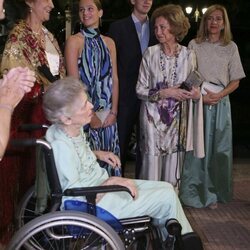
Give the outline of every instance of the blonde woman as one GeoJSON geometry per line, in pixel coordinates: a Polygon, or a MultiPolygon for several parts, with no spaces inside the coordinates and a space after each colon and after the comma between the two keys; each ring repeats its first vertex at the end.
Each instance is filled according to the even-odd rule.
{"type": "Polygon", "coordinates": [[[213,5],[208,8],[201,21],[198,33],[197,38],[190,42],[189,47],[195,51],[197,59],[198,69],[205,79],[202,89],[203,96],[205,149],[205,159],[198,159],[191,153],[186,155],[182,178],[180,194],[182,202],[186,205],[199,208],[204,207],[217,208],[217,202],[227,202],[231,200],[232,196],[232,133],[231,110],[230,106],[229,95],[238,88],[240,80],[245,77],[240,58],[237,46],[232,40],[229,21],[226,9],[220,5],[213,5]]]}

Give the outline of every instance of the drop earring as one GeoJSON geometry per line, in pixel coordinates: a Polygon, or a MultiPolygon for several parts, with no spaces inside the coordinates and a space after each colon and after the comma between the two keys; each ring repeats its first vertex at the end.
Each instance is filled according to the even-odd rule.
{"type": "Polygon", "coordinates": [[[99,18],[99,27],[103,26],[102,25],[102,20],[100,16],[99,18]]]}

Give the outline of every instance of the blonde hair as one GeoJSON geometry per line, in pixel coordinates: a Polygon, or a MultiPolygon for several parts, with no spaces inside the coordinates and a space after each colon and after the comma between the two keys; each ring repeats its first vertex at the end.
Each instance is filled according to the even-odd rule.
{"type": "Polygon", "coordinates": [[[175,37],[177,41],[182,41],[183,39],[187,34],[190,27],[190,24],[188,19],[185,15],[180,5],[169,4],[157,8],[153,13],[152,16],[152,21],[154,25],[155,23],[156,18],[161,17],[165,18],[169,23],[171,27],[170,26],[170,31],[175,37]]]}
{"type": "Polygon", "coordinates": [[[224,24],[224,28],[225,29],[221,30],[220,38],[222,42],[223,45],[227,45],[232,39],[232,35],[231,31],[230,24],[227,12],[224,6],[216,4],[209,7],[202,17],[197,35],[196,42],[199,43],[200,43],[206,40],[208,37],[207,20],[210,15],[215,11],[218,10],[222,12],[222,15],[224,24]]]}

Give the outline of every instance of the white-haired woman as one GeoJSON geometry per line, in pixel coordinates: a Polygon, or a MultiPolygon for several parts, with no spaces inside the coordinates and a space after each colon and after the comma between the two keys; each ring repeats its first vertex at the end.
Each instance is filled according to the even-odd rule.
{"type": "MultiPolygon", "coordinates": [[[[120,185],[128,187],[134,197],[133,199],[129,194],[122,192],[104,194],[97,196],[97,205],[105,209],[118,218],[122,218],[145,215],[146,214],[154,218],[166,239],[167,233],[164,226],[167,219],[171,218],[175,218],[182,224],[182,234],[187,233],[192,231],[191,227],[185,216],[178,198],[171,184],[166,182],[139,180],[134,180],[115,176],[109,177],[105,169],[100,167],[96,159],[109,163],[112,167],[120,166],[120,162],[119,158],[111,152],[99,151],[91,151],[83,130],[83,126],[91,122],[93,114],[93,106],[88,100],[87,95],[81,82],[77,79],[69,77],[56,81],[50,86],[44,96],[43,102],[43,106],[47,119],[53,124],[48,130],[46,134],[46,139],[51,143],[55,157],[55,161],[63,191],[68,188],[81,187],[104,185],[120,185]]],[[[84,200],[84,197],[78,197],[78,200],[84,200]]],[[[64,199],[62,205],[62,210],[64,207],[64,199]]]]}

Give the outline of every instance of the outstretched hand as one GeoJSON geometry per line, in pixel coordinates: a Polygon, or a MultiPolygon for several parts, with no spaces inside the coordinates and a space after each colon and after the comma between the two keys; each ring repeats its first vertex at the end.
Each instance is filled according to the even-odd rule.
{"type": "Polygon", "coordinates": [[[17,76],[17,80],[16,84],[26,93],[31,91],[31,89],[34,85],[35,79],[36,81],[35,74],[35,73],[28,68],[26,66],[25,68],[21,67],[18,67],[10,69],[6,75],[8,79],[10,79],[16,76],[17,76]]]}
{"type": "Polygon", "coordinates": [[[3,79],[1,80],[0,87],[0,102],[5,105],[7,105],[13,108],[18,104],[24,95],[25,93],[29,92],[34,85],[35,79],[36,81],[35,74],[35,73],[27,68],[18,67],[10,70],[9,70],[7,74],[3,75],[3,79]]]}

